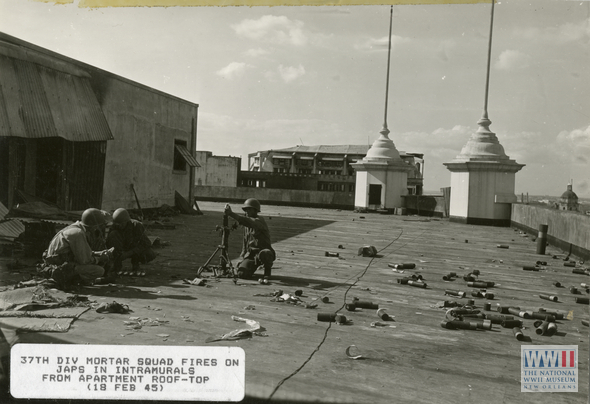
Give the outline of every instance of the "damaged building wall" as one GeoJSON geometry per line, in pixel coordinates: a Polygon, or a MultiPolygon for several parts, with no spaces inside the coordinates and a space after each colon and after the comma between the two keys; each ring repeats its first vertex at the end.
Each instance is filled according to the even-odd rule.
{"type": "Polygon", "coordinates": [[[137,208],[134,191],[137,195],[142,208],[158,207],[164,204],[174,206],[174,196],[175,190],[190,201],[192,197],[191,183],[194,183],[194,170],[179,154],[176,146],[181,146],[188,150],[196,150],[196,129],[198,106],[177,98],[109,74],[93,75],[92,84],[114,137],[107,145],[102,208],[108,210],[120,207],[137,208]]]}
{"type": "Polygon", "coordinates": [[[187,199],[192,199],[195,161],[197,115],[198,105],[181,99],[7,35],[0,32],[0,200],[9,208],[18,203],[19,191],[42,199],[64,210],[82,210],[91,206],[108,210],[120,207],[137,208],[136,193],[142,208],[175,205],[175,191],[187,199]]]}

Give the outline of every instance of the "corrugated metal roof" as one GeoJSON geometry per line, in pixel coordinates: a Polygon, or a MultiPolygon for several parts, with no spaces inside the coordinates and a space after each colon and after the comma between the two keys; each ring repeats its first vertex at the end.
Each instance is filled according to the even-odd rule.
{"type": "Polygon", "coordinates": [[[112,140],[113,136],[96,97],[90,85],[89,79],[69,74],[33,63],[25,60],[17,59],[0,54],[0,136],[11,136],[31,138],[61,137],[70,141],[99,141],[112,140]]]}
{"type": "Polygon", "coordinates": [[[21,234],[25,231],[25,227],[23,223],[17,220],[7,219],[6,221],[0,222],[0,238],[10,239],[14,239],[18,238],[20,234],[21,234]]]}
{"type": "Polygon", "coordinates": [[[180,153],[186,162],[188,164],[192,167],[201,167],[201,166],[191,154],[185,146],[177,144],[178,145],[175,145],[176,150],[180,153]]]}
{"type": "Polygon", "coordinates": [[[0,221],[4,218],[9,211],[7,207],[1,202],[0,203],[0,221]]]}

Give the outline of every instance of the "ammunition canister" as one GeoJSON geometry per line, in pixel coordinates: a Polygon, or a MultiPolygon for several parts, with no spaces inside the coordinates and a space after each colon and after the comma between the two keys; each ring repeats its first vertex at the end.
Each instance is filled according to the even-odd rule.
{"type": "Polygon", "coordinates": [[[544,334],[548,331],[547,330],[549,323],[548,321],[543,321],[539,327],[537,327],[535,331],[537,335],[546,335],[544,334]]]}
{"type": "Polygon", "coordinates": [[[515,337],[518,341],[522,341],[524,338],[524,336],[522,332],[520,327],[514,327],[513,329],[513,333],[515,337]]]}
{"type": "Polygon", "coordinates": [[[507,328],[522,327],[522,321],[520,320],[506,320],[502,321],[501,325],[503,328],[507,328]]]}
{"type": "Polygon", "coordinates": [[[539,296],[541,299],[548,300],[556,302],[558,301],[558,297],[553,295],[549,295],[541,294],[539,296]]]}

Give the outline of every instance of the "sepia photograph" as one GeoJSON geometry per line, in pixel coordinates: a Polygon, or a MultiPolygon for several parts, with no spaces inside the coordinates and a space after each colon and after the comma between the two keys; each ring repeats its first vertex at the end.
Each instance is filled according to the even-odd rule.
{"type": "Polygon", "coordinates": [[[381,3],[308,1],[285,3],[125,0],[0,0],[0,403],[222,402],[257,403],[549,403],[589,403],[590,191],[590,0],[392,0],[381,3]]]}

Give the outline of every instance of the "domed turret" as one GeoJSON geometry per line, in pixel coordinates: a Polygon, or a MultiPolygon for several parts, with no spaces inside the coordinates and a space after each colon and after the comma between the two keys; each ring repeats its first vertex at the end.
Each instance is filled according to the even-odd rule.
{"type": "Polygon", "coordinates": [[[573,186],[571,183],[567,185],[567,189],[561,196],[559,204],[561,210],[577,211],[579,206],[578,197],[573,190],[573,186]]]}

